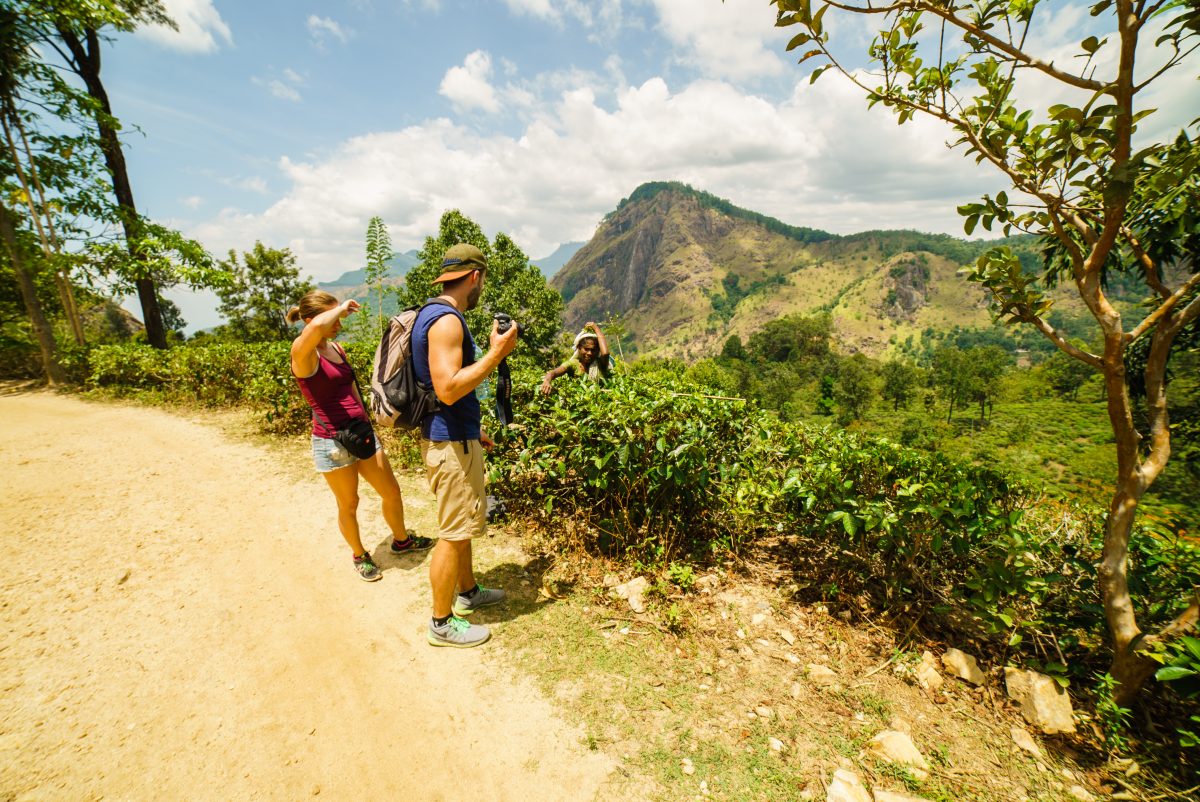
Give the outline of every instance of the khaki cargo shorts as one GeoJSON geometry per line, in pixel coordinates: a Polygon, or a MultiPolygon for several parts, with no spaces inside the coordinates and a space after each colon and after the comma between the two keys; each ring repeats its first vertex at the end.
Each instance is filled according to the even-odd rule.
{"type": "Polygon", "coordinates": [[[481,536],[486,532],[486,510],[485,477],[482,446],[478,440],[462,441],[431,441],[421,438],[421,451],[429,487],[437,502],[439,538],[447,540],[466,540],[481,536]]]}

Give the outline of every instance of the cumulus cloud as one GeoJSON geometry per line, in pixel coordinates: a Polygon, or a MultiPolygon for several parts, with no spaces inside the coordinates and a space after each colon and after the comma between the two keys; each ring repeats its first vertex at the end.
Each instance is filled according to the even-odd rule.
{"type": "Polygon", "coordinates": [[[490,55],[486,51],[478,50],[469,54],[465,59],[463,65],[450,68],[446,73],[439,88],[439,93],[446,97],[460,110],[481,109],[488,112],[494,113],[500,110],[500,103],[495,89],[490,82],[492,70],[490,55]]]}
{"type": "Polygon", "coordinates": [[[868,112],[858,91],[832,81],[800,85],[785,102],[774,104],[719,81],[696,81],[675,92],[662,78],[620,90],[611,103],[601,102],[599,89],[582,85],[562,92],[516,136],[482,133],[439,118],[398,131],[372,133],[350,139],[328,153],[304,161],[280,160],[280,174],[291,189],[261,214],[228,209],[190,231],[217,252],[258,239],[295,250],[305,270],[324,280],[359,265],[366,222],[376,214],[388,219],[393,241],[402,248],[419,246],[446,209],[459,208],[490,232],[508,232],[532,257],[547,254],[560,242],[589,238],[601,217],[640,184],[650,180],[679,180],[791,223],[846,233],[871,228],[898,227],[959,231],[954,205],[991,188],[971,162],[947,151],[937,133],[919,124],[897,128],[886,115],[868,112]]]}
{"type": "Polygon", "coordinates": [[[192,195],[178,199],[180,203],[190,209],[198,209],[203,204],[204,200],[201,196],[192,195]]]}
{"type": "Polygon", "coordinates": [[[314,14],[309,16],[306,24],[314,43],[319,47],[324,47],[329,40],[336,40],[341,43],[345,43],[350,39],[351,31],[330,18],[321,17],[314,14]]]}
{"type": "Polygon", "coordinates": [[[675,47],[675,58],[680,63],[700,71],[702,75],[729,79],[735,81],[782,74],[786,65],[780,55],[788,37],[773,27],[774,12],[771,6],[758,0],[726,0],[722,2],[696,2],[692,0],[652,0],[659,16],[659,29],[675,47]]]}
{"type": "Polygon", "coordinates": [[[603,0],[588,2],[581,0],[505,0],[506,6],[515,14],[529,16],[552,23],[561,27],[570,18],[586,28],[600,27],[614,28],[620,24],[622,17],[622,9],[621,0],[603,0]]]}
{"type": "Polygon", "coordinates": [[[227,46],[234,44],[231,31],[214,6],[212,0],[162,0],[168,14],[178,26],[178,30],[158,25],[138,27],[136,34],[167,47],[190,53],[208,53],[219,49],[218,38],[227,46]]]}

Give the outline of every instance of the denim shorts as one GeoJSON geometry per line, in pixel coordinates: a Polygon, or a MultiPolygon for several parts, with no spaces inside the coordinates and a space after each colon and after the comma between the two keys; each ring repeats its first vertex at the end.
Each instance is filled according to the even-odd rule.
{"type": "MultiPolygon", "coordinates": [[[[312,450],[316,471],[320,473],[325,473],[352,465],[360,460],[332,439],[318,437],[314,435],[311,437],[312,443],[312,450]]],[[[377,441],[377,451],[379,446],[377,441]]]]}

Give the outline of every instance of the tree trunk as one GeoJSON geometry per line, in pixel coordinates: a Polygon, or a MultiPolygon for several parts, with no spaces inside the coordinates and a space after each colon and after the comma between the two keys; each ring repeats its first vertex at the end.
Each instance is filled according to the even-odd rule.
{"type": "Polygon", "coordinates": [[[32,329],[38,342],[43,367],[48,385],[53,386],[66,383],[66,375],[57,362],[57,350],[52,331],[37,297],[34,283],[24,264],[24,259],[16,239],[15,230],[9,210],[0,205],[0,238],[9,254],[23,301],[30,319],[32,329]]]}
{"type": "MultiPolygon", "coordinates": [[[[110,102],[100,76],[100,42],[96,30],[85,30],[86,49],[74,31],[60,26],[58,32],[74,58],[73,68],[85,84],[89,94],[101,106],[96,118],[102,151],[110,173],[131,258],[136,262],[141,261],[136,244],[139,233],[139,217],[137,213],[121,145],[113,121],[110,102]]],[[[135,280],[138,297],[141,305],[148,343],[164,350],[167,346],[165,332],[153,278],[146,276],[135,280]]]]}

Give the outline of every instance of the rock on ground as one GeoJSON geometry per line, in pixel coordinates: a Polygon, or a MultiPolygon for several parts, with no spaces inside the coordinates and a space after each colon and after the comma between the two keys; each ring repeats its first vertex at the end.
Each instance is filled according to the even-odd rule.
{"type": "Polygon", "coordinates": [[[644,594],[649,585],[648,579],[640,576],[623,584],[614,587],[613,591],[618,597],[626,599],[632,611],[636,613],[641,613],[645,611],[644,600],[644,594]]]}
{"type": "Polygon", "coordinates": [[[864,786],[860,778],[854,773],[846,769],[840,769],[835,772],[827,789],[826,802],[873,802],[871,795],[864,786]]]}
{"type": "Polygon", "coordinates": [[[867,747],[867,752],[889,763],[902,765],[910,769],[914,776],[920,779],[928,778],[929,766],[925,759],[907,734],[893,730],[884,730],[872,738],[867,747]]]}
{"type": "Polygon", "coordinates": [[[1042,759],[1042,753],[1040,748],[1035,740],[1023,727],[1013,726],[1011,729],[1011,736],[1014,743],[1023,750],[1038,759],[1042,759]]]}
{"type": "Polygon", "coordinates": [[[944,653],[941,659],[943,665],[949,673],[977,686],[985,683],[986,677],[979,667],[975,657],[965,653],[955,648],[951,648],[944,653]]]}
{"type": "Polygon", "coordinates": [[[1005,677],[1008,696],[1018,703],[1025,719],[1046,734],[1075,733],[1071,702],[1068,695],[1053,678],[1036,672],[1006,667],[1005,677]]]}

